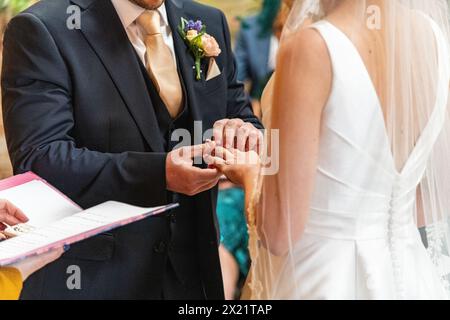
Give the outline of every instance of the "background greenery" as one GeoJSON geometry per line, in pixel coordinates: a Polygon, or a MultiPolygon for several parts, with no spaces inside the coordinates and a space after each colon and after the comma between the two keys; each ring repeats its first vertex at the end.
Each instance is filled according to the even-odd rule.
{"type": "Polygon", "coordinates": [[[30,0],[0,0],[0,10],[4,10],[7,8],[9,8],[11,10],[12,14],[15,14],[23,10],[30,4],[30,0]]]}

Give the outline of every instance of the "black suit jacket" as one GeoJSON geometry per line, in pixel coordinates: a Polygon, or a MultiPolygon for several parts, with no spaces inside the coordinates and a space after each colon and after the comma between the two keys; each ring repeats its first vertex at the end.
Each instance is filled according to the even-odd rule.
{"type": "MultiPolygon", "coordinates": [[[[140,206],[155,206],[167,203],[165,168],[166,155],[154,111],[138,61],[121,22],[110,0],[43,0],[17,16],[10,23],[5,32],[2,77],[3,116],[9,153],[16,174],[32,170],[54,185],[85,209],[108,200],[120,201],[140,206]],[[81,11],[81,30],[67,28],[67,7],[77,5],[81,11]]],[[[159,298],[161,291],[164,259],[151,249],[160,241],[164,221],[159,218],[152,218],[75,245],[63,258],[39,272],[26,284],[24,298],[92,298],[96,299],[133,298],[159,298]],[[79,265],[82,272],[82,290],[68,290],[66,285],[68,265],[79,265]]],[[[240,118],[260,126],[244,93],[243,85],[236,80],[236,68],[230,44],[230,36],[224,16],[219,10],[188,1],[167,0],[166,4],[179,67],[187,94],[187,102],[193,120],[202,122],[204,130],[211,128],[216,120],[227,118],[240,118]],[[199,18],[208,26],[208,32],[216,38],[223,51],[216,61],[223,73],[211,81],[196,81],[194,77],[193,58],[176,30],[181,18],[194,19],[199,18]]],[[[206,298],[222,299],[223,293],[217,248],[218,244],[215,211],[217,189],[195,196],[196,221],[198,230],[198,254],[206,298]]],[[[202,67],[206,75],[207,63],[203,63],[202,67]]]]}

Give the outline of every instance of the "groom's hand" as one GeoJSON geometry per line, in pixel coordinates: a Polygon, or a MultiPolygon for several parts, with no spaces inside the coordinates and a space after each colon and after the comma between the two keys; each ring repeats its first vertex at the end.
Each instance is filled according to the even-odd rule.
{"type": "Polygon", "coordinates": [[[217,121],[214,125],[213,135],[214,137],[214,141],[217,145],[230,149],[237,149],[244,152],[251,151],[260,152],[263,140],[263,133],[251,124],[240,119],[225,119],[217,121]]]}
{"type": "Polygon", "coordinates": [[[211,152],[209,149],[208,145],[196,145],[198,146],[183,147],[173,151],[168,154],[166,162],[166,182],[168,191],[184,194],[189,196],[193,196],[214,187],[218,182],[222,174],[216,168],[201,169],[194,166],[194,159],[201,161],[202,157],[211,152]]]}

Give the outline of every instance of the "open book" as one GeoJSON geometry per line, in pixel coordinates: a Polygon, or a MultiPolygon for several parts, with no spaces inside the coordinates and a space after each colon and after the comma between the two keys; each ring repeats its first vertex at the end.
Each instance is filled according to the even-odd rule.
{"type": "Polygon", "coordinates": [[[29,219],[28,223],[8,227],[4,232],[12,238],[0,242],[0,266],[8,265],[25,258],[48,251],[55,248],[74,243],[118,227],[123,226],[166,211],[175,208],[178,204],[174,204],[153,208],[142,208],[112,201],[104,203],[86,210],[83,210],[68,198],[35,174],[30,172],[0,181],[0,199],[6,199],[22,210],[29,219]]]}

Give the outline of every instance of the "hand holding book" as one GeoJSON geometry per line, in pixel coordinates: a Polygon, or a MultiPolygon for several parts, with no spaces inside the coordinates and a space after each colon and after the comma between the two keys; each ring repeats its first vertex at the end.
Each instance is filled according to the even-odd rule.
{"type": "MultiPolygon", "coordinates": [[[[49,263],[59,258],[64,251],[63,248],[59,248],[38,256],[25,259],[10,266],[19,270],[22,277],[22,281],[25,281],[29,276],[49,263]]],[[[17,207],[7,200],[3,199],[0,199],[0,231],[0,241],[8,239],[8,236],[2,232],[9,226],[25,223],[29,220],[23,212],[17,207]]]]}
{"type": "Polygon", "coordinates": [[[174,204],[153,208],[141,208],[118,202],[109,201],[86,210],[82,209],[60,192],[33,173],[28,173],[0,181],[0,199],[7,199],[11,204],[5,204],[4,208],[8,209],[12,214],[5,215],[5,221],[1,221],[0,229],[7,228],[2,232],[13,238],[0,242],[0,266],[10,265],[27,258],[51,251],[83,240],[96,235],[164,212],[178,206],[174,204]]]}
{"type": "Polygon", "coordinates": [[[3,232],[8,226],[13,226],[18,224],[25,223],[29,220],[23,212],[9,201],[4,199],[0,199],[0,241],[5,239],[8,237],[3,232]]]}

